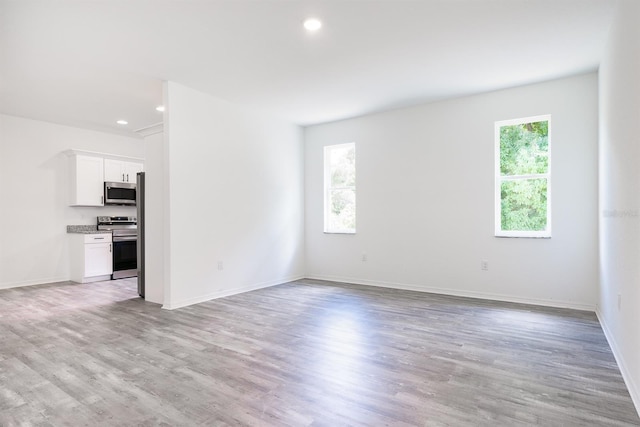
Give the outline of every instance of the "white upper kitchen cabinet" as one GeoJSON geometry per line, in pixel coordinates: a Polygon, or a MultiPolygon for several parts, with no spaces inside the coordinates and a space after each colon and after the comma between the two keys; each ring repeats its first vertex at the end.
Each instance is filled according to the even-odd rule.
{"type": "Polygon", "coordinates": [[[70,206],[103,206],[104,202],[103,198],[104,192],[104,161],[101,157],[72,154],[70,157],[70,169],[71,173],[70,180],[70,206]]]}
{"type": "Polygon", "coordinates": [[[136,183],[136,174],[143,171],[143,165],[142,163],[104,158],[104,180],[110,182],[117,182],[136,183]]]}

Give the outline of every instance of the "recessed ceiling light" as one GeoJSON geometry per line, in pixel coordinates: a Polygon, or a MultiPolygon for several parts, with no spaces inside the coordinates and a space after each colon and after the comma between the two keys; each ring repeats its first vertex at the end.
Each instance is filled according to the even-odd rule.
{"type": "Polygon", "coordinates": [[[156,110],[160,112],[164,112],[165,110],[165,109],[164,105],[160,105],[156,107],[156,110]]]}
{"type": "Polygon", "coordinates": [[[126,125],[129,123],[125,120],[118,120],[116,123],[120,125],[126,125]]]}
{"type": "Polygon", "coordinates": [[[315,31],[319,30],[322,26],[322,22],[319,20],[315,18],[310,18],[305,20],[303,24],[306,29],[310,31],[315,31]]]}

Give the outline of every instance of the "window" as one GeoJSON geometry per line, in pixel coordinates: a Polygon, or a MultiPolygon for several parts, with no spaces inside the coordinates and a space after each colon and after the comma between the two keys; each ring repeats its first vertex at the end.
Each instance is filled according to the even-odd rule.
{"type": "Polygon", "coordinates": [[[355,143],[324,146],[324,173],[325,187],[324,210],[324,232],[329,233],[355,233],[356,225],[356,181],[355,158],[355,143]]]}
{"type": "Polygon", "coordinates": [[[495,235],[501,237],[551,237],[550,134],[550,115],[495,122],[496,163],[495,198],[496,202],[495,235]]]}

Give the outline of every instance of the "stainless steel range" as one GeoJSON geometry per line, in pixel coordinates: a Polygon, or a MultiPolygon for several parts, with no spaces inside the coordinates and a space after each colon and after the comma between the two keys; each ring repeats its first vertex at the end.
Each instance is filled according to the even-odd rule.
{"type": "Polygon", "coordinates": [[[118,279],[137,276],[137,221],[136,217],[117,216],[97,216],[97,226],[98,230],[108,230],[112,231],[113,239],[113,270],[112,279],[118,279]]]}

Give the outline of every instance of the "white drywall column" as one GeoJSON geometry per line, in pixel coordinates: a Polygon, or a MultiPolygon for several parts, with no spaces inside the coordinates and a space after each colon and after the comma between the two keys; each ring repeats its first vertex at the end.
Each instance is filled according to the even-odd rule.
{"type": "Polygon", "coordinates": [[[151,302],[164,304],[164,288],[165,284],[164,277],[164,194],[163,190],[165,165],[164,160],[164,139],[163,132],[145,137],[145,299],[151,302]]]}
{"type": "Polygon", "coordinates": [[[624,0],[619,3],[618,12],[611,29],[606,48],[606,53],[599,70],[600,120],[600,139],[599,143],[600,199],[599,223],[600,237],[600,285],[598,314],[611,344],[637,408],[640,409],[640,168],[640,28],[640,2],[633,0],[624,0]]]}
{"type": "Polygon", "coordinates": [[[165,116],[165,171],[169,180],[165,183],[165,196],[170,198],[164,220],[167,233],[164,244],[169,256],[164,258],[170,269],[165,277],[169,287],[164,299],[166,308],[175,308],[219,297],[301,278],[304,274],[303,241],[303,154],[302,131],[298,126],[263,114],[259,114],[172,82],[167,82],[165,100],[168,110],[165,116]]]}

